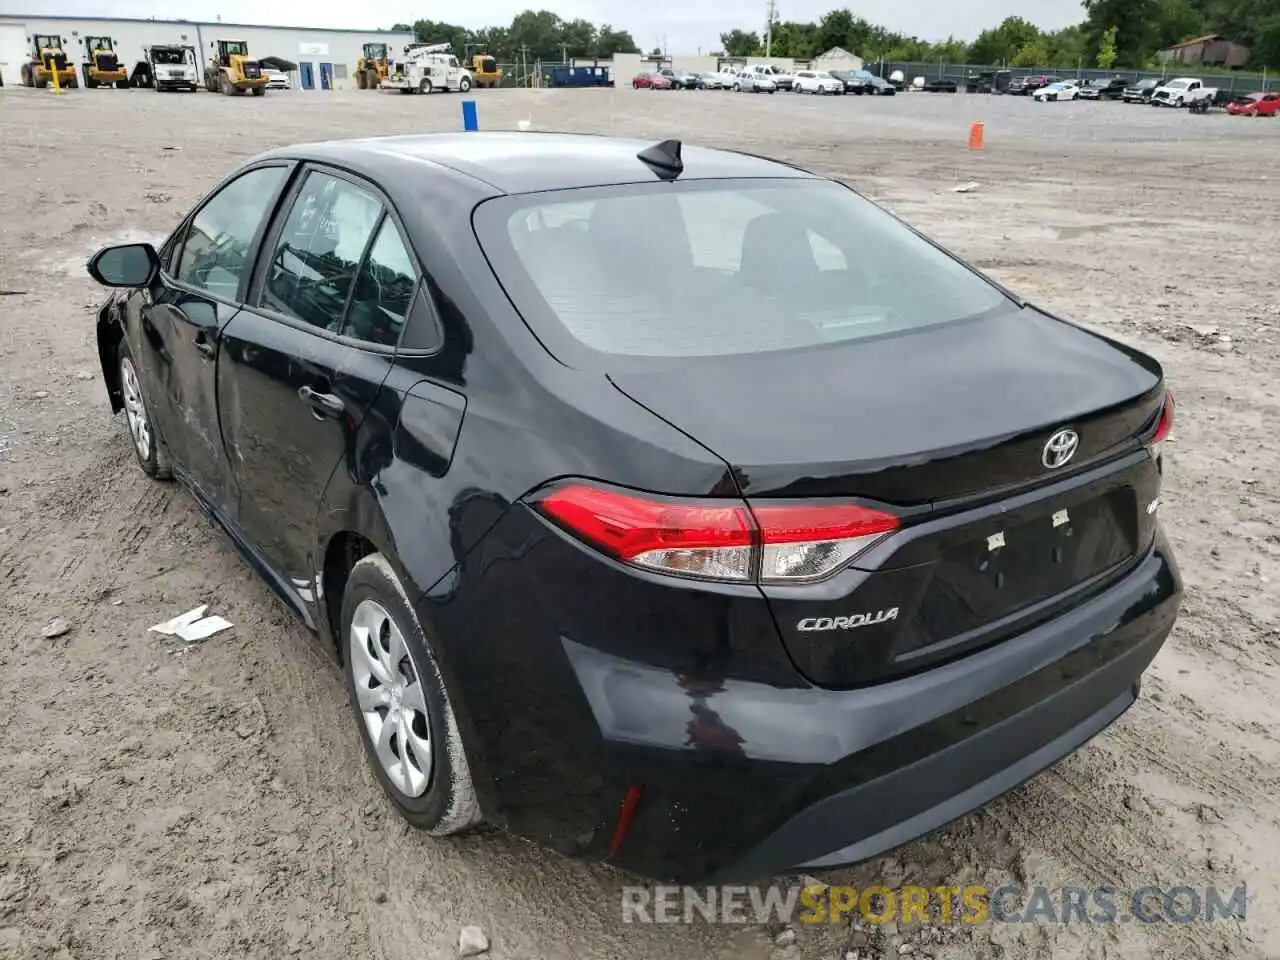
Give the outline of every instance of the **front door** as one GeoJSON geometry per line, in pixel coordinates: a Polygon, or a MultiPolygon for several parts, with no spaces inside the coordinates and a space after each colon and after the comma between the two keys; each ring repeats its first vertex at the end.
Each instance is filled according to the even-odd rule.
{"type": "Polygon", "coordinates": [[[332,83],[332,63],[320,63],[320,75],[321,89],[326,90],[331,89],[332,83]]]}
{"type": "Polygon", "coordinates": [[[314,89],[314,79],[313,64],[309,62],[302,62],[299,67],[300,71],[300,84],[303,89],[314,89]]]}
{"type": "Polygon", "coordinates": [[[412,294],[413,268],[396,266],[409,279],[401,281],[391,267],[408,261],[381,252],[399,242],[394,221],[385,216],[382,198],[362,181],[318,167],[308,170],[282,209],[264,247],[247,306],[225,329],[219,375],[219,397],[223,434],[240,493],[239,514],[242,528],[304,600],[319,564],[315,543],[316,512],[335,469],[355,469],[357,433],[393,362],[399,327],[388,321],[394,314],[382,301],[404,287],[412,294]]]}
{"type": "Polygon", "coordinates": [[[237,313],[250,265],[246,257],[256,236],[263,230],[274,202],[287,176],[288,166],[276,165],[251,169],[220,189],[201,206],[184,230],[156,284],[134,296],[140,319],[139,363],[150,391],[152,414],[177,466],[209,504],[230,515],[237,499],[223,449],[219,426],[216,384],[220,331],[237,313]]]}

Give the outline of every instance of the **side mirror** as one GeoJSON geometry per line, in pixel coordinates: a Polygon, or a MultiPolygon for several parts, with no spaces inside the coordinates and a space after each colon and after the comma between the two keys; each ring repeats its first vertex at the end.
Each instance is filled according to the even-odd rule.
{"type": "Polygon", "coordinates": [[[101,250],[90,259],[87,265],[88,274],[100,284],[111,287],[148,287],[156,277],[160,266],[158,255],[150,243],[135,243],[108,247],[101,250]]]}

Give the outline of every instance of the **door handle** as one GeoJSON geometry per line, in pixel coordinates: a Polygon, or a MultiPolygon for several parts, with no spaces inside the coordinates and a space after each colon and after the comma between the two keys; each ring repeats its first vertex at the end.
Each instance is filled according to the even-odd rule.
{"type": "Polygon", "coordinates": [[[345,413],[345,405],[339,397],[333,394],[318,392],[311,387],[304,385],[298,389],[298,395],[301,400],[309,405],[318,416],[338,417],[345,413]]]}
{"type": "Polygon", "coordinates": [[[205,333],[202,331],[195,336],[193,342],[198,352],[209,359],[213,359],[216,354],[216,349],[214,344],[208,340],[205,333]]]}

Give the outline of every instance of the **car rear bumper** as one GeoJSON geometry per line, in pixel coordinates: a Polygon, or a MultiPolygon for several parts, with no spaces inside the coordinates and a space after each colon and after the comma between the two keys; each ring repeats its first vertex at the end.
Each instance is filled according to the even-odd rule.
{"type": "Polygon", "coordinates": [[[1181,577],[1162,535],[1127,575],[1062,615],[986,649],[917,674],[852,690],[816,689],[770,652],[781,648],[748,597],[693,597],[658,579],[614,571],[550,530],[540,538],[518,508],[510,512],[471,559],[491,582],[478,592],[466,570],[445,603],[423,598],[422,620],[441,636],[465,636],[446,653],[446,674],[457,687],[486,817],[574,856],[610,859],[636,874],[688,882],[760,879],[783,871],[820,869],[867,859],[946,824],[1002,794],[1081,746],[1124,712],[1135,700],[1141,676],[1171,631],[1181,600],[1181,577]],[[618,826],[625,796],[640,795],[628,824],[618,826]],[[516,555],[540,558],[537,564],[493,562],[516,555]]]}

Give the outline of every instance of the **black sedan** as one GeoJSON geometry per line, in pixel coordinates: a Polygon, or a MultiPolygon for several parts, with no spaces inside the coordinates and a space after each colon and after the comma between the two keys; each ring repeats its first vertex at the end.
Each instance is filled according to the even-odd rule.
{"type": "Polygon", "coordinates": [[[1162,85],[1163,81],[1157,78],[1149,78],[1138,81],[1122,90],[1121,95],[1122,101],[1126,103],[1138,103],[1149,104],[1155,91],[1162,85]]]}
{"type": "Polygon", "coordinates": [[[1157,517],[1165,440],[1174,412],[1159,364],[1142,353],[1041,311],[1007,292],[842,184],[776,162],[732,152],[584,136],[495,133],[397,137],[304,145],[263,153],[220,182],[158,248],[135,243],[100,250],[88,270],[114,291],[97,314],[97,337],[111,408],[125,413],[138,464],[153,478],[177,477],[342,667],[353,717],[377,780],[407,822],[439,835],[486,820],[560,850],[658,877],[759,879],[779,870],[814,870],[873,857],[986,803],[1084,744],[1129,708],[1180,607],[1181,581],[1157,517]]]}
{"type": "Polygon", "coordinates": [[[1125,77],[1091,79],[1080,86],[1079,99],[1090,100],[1120,100],[1129,82],[1125,77]]]}

